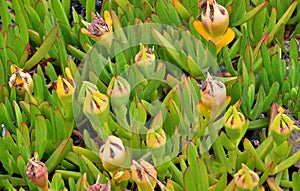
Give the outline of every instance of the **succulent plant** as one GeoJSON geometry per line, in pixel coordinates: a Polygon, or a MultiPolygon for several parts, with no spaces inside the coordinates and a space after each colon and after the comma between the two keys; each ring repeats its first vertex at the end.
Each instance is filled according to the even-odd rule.
{"type": "Polygon", "coordinates": [[[0,188],[6,190],[100,190],[198,190],[299,190],[299,160],[300,76],[299,51],[300,9],[296,0],[279,1],[249,0],[232,1],[218,0],[167,0],[141,0],[102,0],[102,7],[96,6],[96,0],[62,1],[57,0],[45,1],[0,0],[0,129],[2,133],[0,140],[0,188]]]}

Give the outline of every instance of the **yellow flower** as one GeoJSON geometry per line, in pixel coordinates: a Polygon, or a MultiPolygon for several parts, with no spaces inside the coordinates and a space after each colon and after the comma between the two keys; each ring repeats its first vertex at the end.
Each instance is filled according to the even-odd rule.
{"type": "Polygon", "coordinates": [[[214,0],[207,0],[201,6],[202,10],[201,19],[202,17],[202,22],[198,21],[200,20],[194,20],[193,24],[198,33],[202,36],[208,41],[210,41],[214,43],[217,49],[217,52],[219,52],[221,48],[227,45],[234,39],[235,35],[234,30],[228,27],[229,21],[229,16],[227,11],[224,7],[220,5],[214,0]]]}
{"type": "Polygon", "coordinates": [[[157,172],[153,165],[144,160],[140,160],[139,162],[136,162],[134,159],[130,168],[132,173],[132,177],[133,181],[137,184],[138,188],[139,191],[153,191],[156,185],[157,173],[157,172]]]}
{"type": "Polygon", "coordinates": [[[91,38],[96,41],[100,41],[100,44],[104,45],[108,47],[111,45],[112,37],[112,33],[113,29],[112,24],[112,20],[109,12],[107,11],[108,10],[104,11],[104,19],[100,17],[101,16],[97,13],[95,16],[93,13],[92,18],[93,19],[91,23],[85,22],[87,21],[82,20],[83,24],[88,28],[81,28],[81,32],[84,34],[85,34],[91,38]]]}

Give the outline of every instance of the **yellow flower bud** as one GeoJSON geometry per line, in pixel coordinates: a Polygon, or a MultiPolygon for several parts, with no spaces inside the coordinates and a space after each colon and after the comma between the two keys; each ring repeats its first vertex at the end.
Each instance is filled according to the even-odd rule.
{"type": "Polygon", "coordinates": [[[259,176],[253,171],[246,166],[247,165],[242,164],[242,168],[234,175],[234,178],[235,184],[238,189],[238,190],[247,191],[252,191],[258,188],[259,176]]]}
{"type": "Polygon", "coordinates": [[[216,117],[225,109],[226,103],[226,88],[224,84],[220,81],[214,78],[213,79],[209,73],[208,74],[206,81],[203,81],[201,85],[201,101],[206,108],[208,110],[211,112],[211,116],[212,118],[216,117]]]}
{"type": "Polygon", "coordinates": [[[34,84],[31,76],[28,72],[24,72],[24,71],[13,64],[11,66],[11,72],[12,74],[9,81],[9,85],[11,88],[14,87],[16,88],[16,92],[18,96],[23,97],[26,91],[27,92],[30,94],[32,94],[34,84]]]}
{"type": "Polygon", "coordinates": [[[39,187],[41,190],[46,191],[48,190],[48,173],[47,168],[43,162],[39,161],[37,161],[37,155],[34,156],[34,157],[30,159],[26,166],[26,176],[30,179],[32,183],[39,187]]]}
{"type": "Polygon", "coordinates": [[[246,123],[245,116],[240,112],[238,112],[236,107],[235,106],[231,106],[225,114],[224,117],[225,125],[225,129],[229,137],[233,139],[236,139],[241,138],[239,137],[244,135],[242,134],[245,127],[245,121],[246,123]]]}
{"type": "Polygon", "coordinates": [[[56,89],[58,97],[61,100],[62,104],[68,104],[72,102],[73,96],[75,89],[75,84],[72,79],[66,78],[62,78],[60,75],[56,83],[56,89]]]}
{"type": "Polygon", "coordinates": [[[100,157],[102,161],[103,165],[104,168],[109,172],[113,173],[121,169],[124,164],[125,160],[126,154],[125,148],[121,139],[115,136],[111,135],[112,136],[108,136],[105,143],[100,149],[100,157]]]}
{"type": "Polygon", "coordinates": [[[273,103],[271,109],[271,113],[269,127],[269,132],[273,138],[274,142],[278,145],[287,140],[290,136],[292,131],[295,130],[299,130],[299,128],[295,125],[293,120],[288,116],[285,114],[283,113],[285,112],[284,108],[275,103],[273,103]]]}
{"type": "Polygon", "coordinates": [[[166,140],[166,136],[164,131],[163,128],[163,114],[161,110],[154,118],[152,121],[150,128],[147,132],[146,137],[146,143],[148,147],[152,148],[156,148],[161,146],[165,144],[166,140]]]}
{"type": "Polygon", "coordinates": [[[203,26],[208,33],[213,37],[216,37],[224,35],[228,27],[229,23],[229,16],[227,11],[224,7],[220,5],[214,0],[207,0],[207,1],[203,3],[201,7],[202,9],[202,15],[201,13],[202,22],[203,26]]]}
{"type": "Polygon", "coordinates": [[[112,106],[114,109],[118,109],[122,104],[126,105],[128,102],[130,94],[130,85],[123,77],[119,76],[114,76],[110,82],[108,87],[107,89],[107,93],[110,97],[112,106]]]}
{"type": "Polygon", "coordinates": [[[109,113],[109,100],[107,95],[101,93],[96,89],[91,89],[91,88],[86,90],[86,96],[84,102],[83,109],[83,113],[84,111],[85,115],[99,115],[101,121],[102,119],[102,121],[106,120],[109,113]]]}
{"type": "Polygon", "coordinates": [[[294,121],[293,121],[285,114],[279,113],[279,115],[278,113],[272,122],[271,122],[269,127],[270,131],[270,133],[272,136],[276,144],[281,144],[281,143],[289,138],[292,131],[297,129],[298,131],[298,128],[295,124],[294,126],[294,121]]]}
{"type": "Polygon", "coordinates": [[[140,160],[139,162],[136,162],[134,159],[130,168],[132,173],[132,177],[133,181],[137,184],[138,188],[139,191],[153,191],[156,185],[157,173],[157,172],[153,165],[144,160],[140,160]]]}
{"type": "Polygon", "coordinates": [[[146,143],[148,147],[152,148],[156,148],[161,146],[165,144],[166,142],[166,136],[164,130],[161,128],[160,128],[156,130],[154,129],[150,129],[147,131],[146,138],[146,143]]]}

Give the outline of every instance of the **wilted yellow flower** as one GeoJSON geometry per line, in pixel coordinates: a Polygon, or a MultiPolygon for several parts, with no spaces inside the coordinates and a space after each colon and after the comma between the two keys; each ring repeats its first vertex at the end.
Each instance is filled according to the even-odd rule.
{"type": "Polygon", "coordinates": [[[136,54],[135,58],[135,62],[146,61],[151,61],[149,62],[155,61],[154,47],[150,48],[146,47],[142,44],[140,44],[140,51],[136,54]]]}
{"type": "Polygon", "coordinates": [[[130,168],[132,173],[132,177],[133,181],[137,184],[138,188],[139,191],[153,191],[156,185],[157,173],[157,172],[153,165],[144,160],[140,160],[139,162],[136,162],[134,159],[130,168]]]}
{"type": "Polygon", "coordinates": [[[67,78],[63,78],[60,76],[59,76],[57,81],[56,88],[57,93],[58,97],[61,101],[64,104],[72,102],[72,100],[75,88],[75,85],[72,79],[67,78]]]}
{"type": "Polygon", "coordinates": [[[206,109],[210,111],[211,113],[212,118],[216,117],[225,109],[226,103],[226,88],[224,84],[220,81],[214,78],[213,79],[209,73],[207,75],[207,79],[201,83],[201,101],[206,108],[206,109]]]}
{"type": "Polygon", "coordinates": [[[207,0],[203,2],[201,6],[202,10],[201,19],[202,17],[202,22],[198,21],[200,20],[194,20],[193,24],[197,31],[208,41],[212,41],[215,45],[217,49],[217,52],[219,52],[221,48],[225,46],[231,42],[234,39],[235,35],[234,31],[230,28],[228,27],[229,21],[229,16],[227,11],[224,7],[220,5],[214,0],[207,0]]]}
{"type": "Polygon", "coordinates": [[[95,16],[93,13],[92,17],[92,21],[93,22],[89,23],[83,20],[83,24],[88,28],[81,28],[81,32],[84,34],[85,34],[91,38],[96,41],[100,41],[100,43],[109,47],[111,45],[112,37],[112,33],[113,29],[112,24],[112,20],[110,14],[106,9],[104,12],[104,19],[97,13],[95,16]]]}
{"type": "Polygon", "coordinates": [[[11,72],[12,74],[9,81],[9,85],[10,87],[14,87],[16,88],[16,92],[18,96],[23,97],[26,91],[27,92],[30,94],[33,92],[33,88],[34,84],[31,76],[29,73],[24,71],[13,64],[11,66],[11,72]]]}

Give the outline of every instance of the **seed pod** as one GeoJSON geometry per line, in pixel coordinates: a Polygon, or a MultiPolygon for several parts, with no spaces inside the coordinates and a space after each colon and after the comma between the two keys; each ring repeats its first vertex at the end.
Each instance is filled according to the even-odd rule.
{"type": "Polygon", "coordinates": [[[231,106],[225,114],[224,117],[225,125],[225,129],[228,135],[231,139],[237,139],[244,135],[243,134],[244,128],[248,128],[244,126],[246,122],[245,117],[241,112],[238,112],[236,107],[235,106],[231,106]]]}
{"type": "Polygon", "coordinates": [[[130,168],[132,173],[132,177],[133,181],[137,184],[138,188],[139,191],[153,191],[156,185],[157,172],[153,165],[144,160],[140,160],[139,162],[136,162],[134,159],[130,168]]]}
{"type": "Polygon", "coordinates": [[[48,173],[47,168],[43,162],[39,161],[37,161],[37,155],[34,156],[34,157],[30,159],[26,166],[26,176],[30,179],[33,184],[37,186],[44,191],[48,190],[48,173]]]}
{"type": "Polygon", "coordinates": [[[113,108],[116,109],[120,109],[118,108],[122,105],[127,105],[129,99],[130,93],[130,85],[123,77],[119,76],[114,76],[111,80],[107,89],[107,93],[110,97],[111,103],[113,108]]]}
{"type": "Polygon", "coordinates": [[[226,103],[226,88],[224,84],[220,81],[214,78],[213,79],[209,73],[208,72],[206,81],[203,81],[201,85],[201,101],[206,108],[208,110],[211,112],[211,116],[212,118],[216,117],[225,109],[226,103]]]}
{"type": "Polygon", "coordinates": [[[109,172],[113,173],[121,169],[124,164],[126,153],[123,143],[121,139],[115,136],[111,135],[112,136],[108,136],[105,143],[100,149],[100,157],[102,161],[103,165],[104,168],[109,172]]]}
{"type": "Polygon", "coordinates": [[[201,13],[202,22],[203,26],[208,33],[213,37],[218,37],[224,35],[228,27],[229,23],[229,16],[227,11],[224,7],[220,5],[214,0],[207,0],[207,1],[203,3],[201,7],[202,9],[202,15],[201,13]]]}
{"type": "Polygon", "coordinates": [[[250,191],[257,190],[258,187],[259,177],[256,173],[247,167],[246,165],[242,164],[242,168],[234,175],[234,178],[235,184],[238,189],[238,190],[245,191],[250,191]]]}
{"type": "Polygon", "coordinates": [[[11,88],[14,87],[16,88],[16,92],[18,96],[23,97],[24,97],[26,91],[27,92],[30,94],[32,94],[34,85],[31,75],[27,72],[24,71],[13,64],[11,66],[11,72],[12,74],[9,81],[9,85],[11,88]]]}

